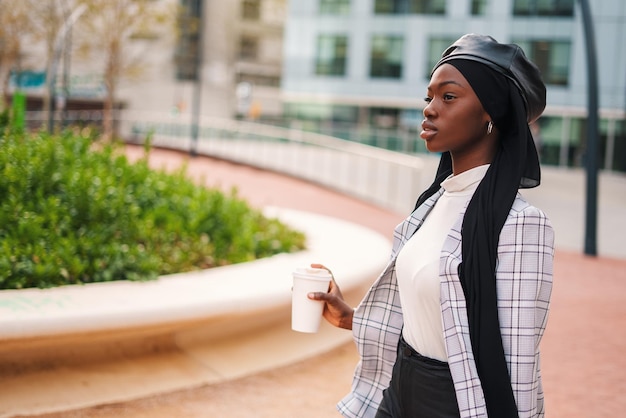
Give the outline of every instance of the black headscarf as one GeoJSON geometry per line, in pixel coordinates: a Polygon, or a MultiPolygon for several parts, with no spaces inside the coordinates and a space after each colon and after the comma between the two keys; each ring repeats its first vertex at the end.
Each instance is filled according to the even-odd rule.
{"type": "MultiPolygon", "coordinates": [[[[540,168],[537,152],[528,125],[527,106],[518,85],[510,78],[480,62],[459,57],[445,60],[461,72],[471,86],[499,132],[498,148],[494,158],[468,205],[462,224],[462,262],[459,266],[459,276],[466,300],[468,320],[473,353],[486,402],[488,416],[497,418],[519,417],[503,348],[498,315],[495,273],[499,236],[514,201],[519,188],[536,187],[540,182],[540,168]]],[[[418,199],[416,207],[420,205],[440,188],[440,183],[453,172],[450,152],[444,152],[441,157],[435,181],[418,199]]]]}

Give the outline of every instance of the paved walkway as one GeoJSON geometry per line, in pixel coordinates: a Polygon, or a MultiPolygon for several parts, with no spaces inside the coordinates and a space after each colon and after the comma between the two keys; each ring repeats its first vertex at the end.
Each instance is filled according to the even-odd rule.
{"type": "MultiPolygon", "coordinates": [[[[597,418],[622,416],[626,407],[626,361],[623,355],[626,345],[626,258],[592,258],[558,247],[555,262],[555,284],[548,327],[542,345],[542,362],[548,417],[597,418]]],[[[333,405],[349,390],[351,374],[357,359],[353,346],[348,343],[323,355],[288,366],[216,385],[209,385],[133,401],[41,416],[46,418],[145,417],[159,418],[184,417],[337,417],[333,405]]],[[[355,222],[389,236],[394,227],[404,216],[380,209],[298,180],[247,167],[201,157],[188,160],[184,154],[156,149],[150,156],[154,167],[174,168],[187,161],[189,174],[205,184],[226,188],[237,187],[240,195],[256,206],[274,206],[305,210],[355,222]]],[[[551,218],[560,215],[550,212],[551,218]]],[[[263,357],[263,353],[250,354],[263,357]]]]}

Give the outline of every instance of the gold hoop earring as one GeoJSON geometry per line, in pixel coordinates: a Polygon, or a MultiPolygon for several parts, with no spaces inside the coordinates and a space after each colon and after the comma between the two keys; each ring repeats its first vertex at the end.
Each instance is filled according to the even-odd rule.
{"type": "Polygon", "coordinates": [[[489,121],[487,129],[487,133],[488,135],[491,134],[493,127],[493,122],[491,121],[489,121]]]}

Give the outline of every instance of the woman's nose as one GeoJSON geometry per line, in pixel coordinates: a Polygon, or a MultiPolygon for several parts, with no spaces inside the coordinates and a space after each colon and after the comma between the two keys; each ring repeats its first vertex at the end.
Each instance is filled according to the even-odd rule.
{"type": "Polygon", "coordinates": [[[423,114],[425,118],[427,118],[432,117],[435,113],[435,111],[432,104],[433,104],[432,101],[426,105],[423,110],[423,114]]]}

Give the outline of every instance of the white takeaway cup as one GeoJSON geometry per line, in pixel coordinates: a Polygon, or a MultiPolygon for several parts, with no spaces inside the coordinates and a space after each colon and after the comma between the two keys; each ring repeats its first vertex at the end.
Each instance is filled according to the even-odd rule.
{"type": "Polygon", "coordinates": [[[305,267],[303,268],[297,268],[293,273],[292,308],[292,329],[296,331],[308,333],[314,333],[318,331],[322,317],[324,302],[312,300],[307,297],[307,294],[311,292],[327,292],[332,276],[327,270],[317,268],[305,267]]]}

